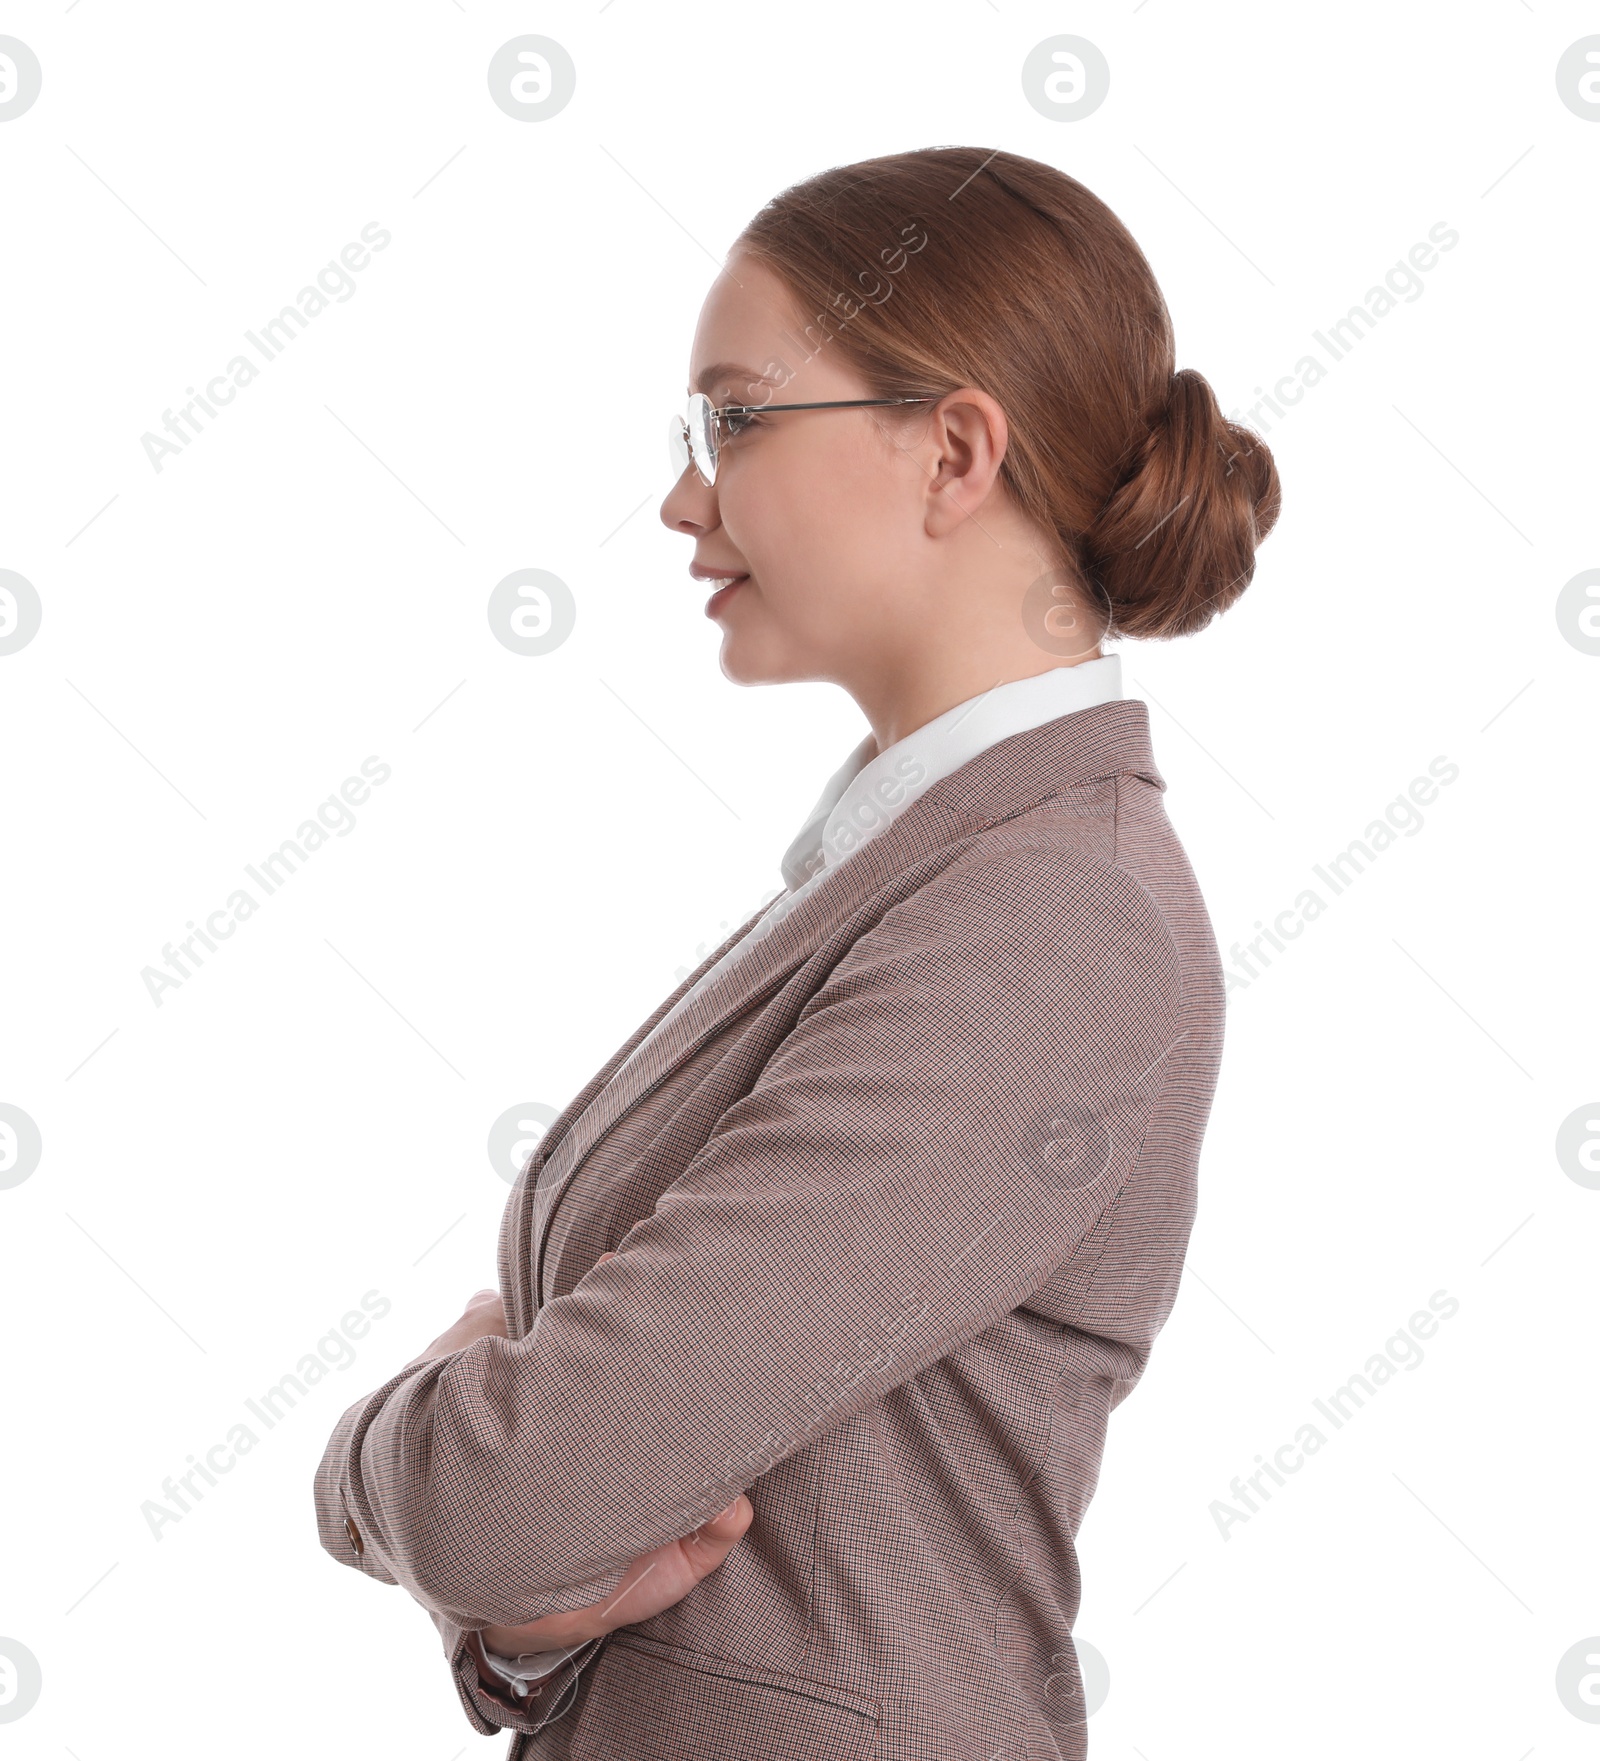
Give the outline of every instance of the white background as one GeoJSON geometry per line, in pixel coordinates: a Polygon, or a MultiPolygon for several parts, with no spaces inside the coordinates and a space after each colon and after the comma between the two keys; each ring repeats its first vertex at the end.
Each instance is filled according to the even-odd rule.
{"type": "Polygon", "coordinates": [[[1227,961],[1442,755],[1460,776],[1273,964],[1234,992],[1185,1283],[1143,1382],[1117,1414],[1084,1532],[1081,1635],[1110,1671],[1090,1732],[1096,1758],[1592,1755],[1598,1732],[1557,1698],[1560,1657],[1600,1630],[1594,1491],[1594,1281],[1600,1197],[1558,1165],[1556,1129],[1597,1095],[1593,910],[1596,659],[1562,638],[1554,607],[1563,582],[1594,566],[1594,189],[1600,130],[1558,101],[1555,63],[1598,15],[1553,1],[1330,9],[1260,4],[890,4],[828,9],[459,3],[130,7],[15,3],[0,21],[43,65],[38,103],[0,130],[3,349],[0,564],[34,584],[40,634],[0,663],[6,851],[2,1100],[37,1123],[43,1159],[0,1203],[7,1393],[0,1631],[40,1659],[43,1695],[2,1741],[26,1758],[492,1754],[462,1718],[431,1622],[400,1593],[341,1569],[316,1546],[310,1477],[338,1413],[424,1345],[488,1282],[506,1184],[484,1145],[508,1107],[562,1104],[686,971],[781,884],[777,858],[865,722],[833,687],[735,688],[659,507],[697,307],[737,231],[775,191],[830,164],[931,144],[1000,146],[1067,169],[1113,206],[1149,255],[1175,316],[1180,354],[1241,414],[1441,221],[1460,242],[1267,436],[1284,480],[1283,513],[1244,600],[1194,640],[1120,647],[1227,961]],[[330,843],[157,1007],[140,976],[375,753],[393,773],[330,843]],[[154,471],[140,442],[373,221],[393,242],[184,452],[154,471]],[[155,1538],[141,1509],[373,1289],[393,1310],[201,1503],[155,1538]],[[1441,1289],[1460,1307],[1404,1370],[1225,1539],[1212,1509],[1441,1289]],[[578,67],[571,105],[533,126],[491,104],[484,73],[500,44],[529,30],[554,36],[578,67]],[[570,584],[578,624],[556,653],[524,659],[493,639],[485,609],[495,582],[532,566],[570,584]],[[1033,45],[1062,30],[1093,40],[1112,68],[1107,102],[1076,123],[1038,115],[1018,78],[1033,45]]]}

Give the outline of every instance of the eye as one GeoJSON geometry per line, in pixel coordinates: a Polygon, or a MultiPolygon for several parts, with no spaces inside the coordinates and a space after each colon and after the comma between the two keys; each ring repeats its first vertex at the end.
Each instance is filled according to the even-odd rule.
{"type": "Polygon", "coordinates": [[[751,413],[743,413],[729,416],[723,419],[728,436],[734,436],[751,427],[761,425],[764,420],[761,416],[751,413]]]}

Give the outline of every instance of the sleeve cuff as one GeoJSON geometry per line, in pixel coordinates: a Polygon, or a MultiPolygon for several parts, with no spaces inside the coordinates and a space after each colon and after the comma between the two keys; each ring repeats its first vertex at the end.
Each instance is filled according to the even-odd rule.
{"type": "Polygon", "coordinates": [[[436,1615],[463,1709],[475,1729],[486,1735],[506,1728],[533,1735],[572,1709],[577,1699],[576,1687],[580,1673],[604,1645],[604,1636],[592,1639],[575,1648],[556,1654],[558,1660],[548,1674],[529,1681],[525,1691],[518,1692],[504,1674],[518,1669],[517,1661],[501,1659],[501,1669],[496,1671],[477,1631],[458,1628],[436,1615]]]}
{"type": "Polygon", "coordinates": [[[508,1685],[515,1696],[527,1693],[530,1688],[550,1675],[561,1663],[581,1650],[590,1641],[582,1641],[567,1647],[520,1654],[516,1657],[507,1657],[489,1647],[480,1633],[475,1635],[477,1656],[493,1675],[508,1685]]]}

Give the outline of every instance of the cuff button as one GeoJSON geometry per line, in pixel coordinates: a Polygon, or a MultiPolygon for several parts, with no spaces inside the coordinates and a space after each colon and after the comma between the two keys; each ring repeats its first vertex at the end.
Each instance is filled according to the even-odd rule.
{"type": "Polygon", "coordinates": [[[347,1517],[344,1525],[346,1534],[353,1549],[358,1556],[364,1554],[364,1541],[353,1519],[347,1517]]]}

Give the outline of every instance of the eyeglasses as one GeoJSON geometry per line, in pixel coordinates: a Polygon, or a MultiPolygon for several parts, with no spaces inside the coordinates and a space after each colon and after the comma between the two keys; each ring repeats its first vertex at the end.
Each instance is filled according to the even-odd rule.
{"type": "Polygon", "coordinates": [[[734,404],[714,407],[704,393],[690,395],[685,415],[674,415],[669,437],[676,473],[680,477],[692,461],[702,481],[709,487],[715,482],[719,449],[722,439],[737,435],[752,417],[784,411],[893,406],[940,401],[937,397],[921,397],[756,405],[734,404]]]}

